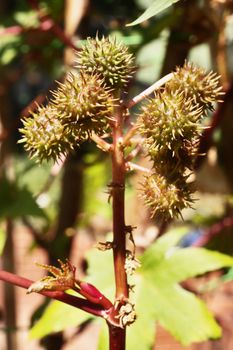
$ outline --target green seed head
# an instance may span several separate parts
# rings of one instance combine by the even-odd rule
[[[174,74],[174,78],[169,81],[166,85],[168,89],[172,91],[176,91],[183,92],[186,98],[192,99],[193,103],[198,105],[202,107],[205,114],[208,110],[212,110],[215,108],[213,106],[216,101],[220,102],[223,94],[222,89],[219,82],[220,77],[215,73],[211,72],[207,73],[204,69],[197,67],[190,63],[185,63],[183,67],[178,67]]]
[[[102,77],[107,85],[115,90],[121,89],[125,87],[130,81],[135,70],[133,55],[128,52],[128,48],[121,43],[117,42],[115,38],[105,38],[99,39],[97,36],[96,39],[88,38],[86,43],[82,50],[78,53],[77,60],[77,67],[83,72],[90,74],[95,73]]]
[[[179,157],[180,149],[184,149],[185,145],[185,140],[190,140],[199,136],[202,130],[200,123],[202,115],[202,109],[198,106],[193,106],[191,99],[186,99],[183,93],[179,92],[172,92],[165,88],[165,90],[156,94],[154,98],[150,99],[148,103],[143,107],[139,119],[139,128],[140,132],[145,139],[145,143],[149,154],[157,153],[158,151],[163,150],[163,154],[170,150],[171,155]]]
[[[55,110],[53,106],[49,105],[45,107],[38,106],[37,113],[31,113],[30,117],[23,119],[24,128],[21,128],[20,131],[23,135],[23,137],[20,141],[21,143],[25,143],[25,148],[29,153],[32,158],[36,158],[40,163],[44,160],[52,160],[57,161],[61,156],[66,154],[74,149],[76,143],[75,140],[75,135],[66,128],[58,117],[56,109]]]
[[[151,217],[161,218],[167,220],[179,216],[181,212],[181,210],[187,207],[190,207],[192,202],[191,193],[192,191],[190,187],[191,186],[187,184],[185,176],[184,178],[180,173],[179,179],[174,182],[170,182],[166,177],[161,175],[157,173],[152,173],[154,174],[145,177],[142,183],[141,190],[141,195],[144,199],[145,203],[150,209],[151,213]]]
[[[93,132],[99,135],[103,135],[107,128],[112,117],[114,105],[117,102],[113,98],[110,90],[97,75],[92,74],[88,75],[84,73],[76,75],[70,73],[65,80],[64,83],[59,83],[59,86],[57,90],[53,92],[53,98],[52,103],[57,112],[60,117],[61,121],[68,129],[72,129],[75,134],[80,141],[86,140]]]

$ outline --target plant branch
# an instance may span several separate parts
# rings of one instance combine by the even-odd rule
[[[126,246],[125,223],[125,218],[124,214],[125,208],[124,198],[125,192],[125,171],[126,173],[124,155],[122,147],[122,112],[122,108],[123,107],[119,106],[116,111],[115,118],[116,122],[113,128],[113,142],[112,165],[112,181],[111,188],[113,211],[113,244],[114,264],[115,272],[116,294],[116,299],[128,298],[128,289],[127,278],[125,270]]]
[[[160,88],[166,83],[173,78],[174,73],[169,73],[149,87],[145,90],[140,93],[140,94],[136,96],[127,103],[127,108],[129,108],[129,109],[140,102],[151,94],[156,90]]]
[[[224,218],[219,222],[218,222],[213,225],[208,229],[204,232],[202,236],[192,244],[192,246],[197,247],[201,247],[205,245],[214,237],[221,233],[225,228],[233,226],[233,214]]]
[[[41,294],[52,299],[54,299],[65,303],[69,305],[73,306],[89,313],[96,316],[104,317],[106,311],[98,305],[89,301],[85,299],[68,294],[61,291],[42,291],[38,293]],[[5,271],[4,270],[0,270],[0,280],[10,283],[16,286],[28,289],[33,282],[33,281],[30,280]]]
[[[108,325],[109,327],[109,349],[112,350],[121,350],[125,349],[125,335],[126,337],[125,329],[119,328],[114,327],[110,325]]]
[[[91,139],[96,143],[97,147],[106,152],[111,152],[112,150],[112,145],[103,140],[103,139],[94,133],[91,135]]]
[[[211,123],[209,127],[205,129],[201,137],[200,142],[198,154],[202,155],[207,153],[212,144],[212,139],[214,132],[216,129],[221,123],[223,119],[226,114],[226,111],[230,103],[231,103],[233,90],[233,80],[232,80],[223,97],[223,103],[219,104],[217,109],[216,110],[213,114]],[[196,158],[195,166],[195,170],[199,169],[205,157],[201,156],[200,156]]]
[[[151,170],[145,167],[139,165],[132,162],[127,162],[126,164],[127,170],[131,171],[136,170],[143,171],[141,172],[151,173]]]
[[[122,144],[123,146],[127,146],[127,145],[131,144],[131,140],[133,136],[137,133],[138,127],[137,123],[136,125],[133,125],[124,136],[123,139]]]

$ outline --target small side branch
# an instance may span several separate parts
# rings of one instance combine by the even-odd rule
[[[196,241],[191,245],[194,247],[202,247],[206,245],[210,240],[222,232],[225,228],[233,226],[233,214],[224,218],[219,222],[216,223],[204,232],[202,236]]]
[[[102,138],[97,135],[93,133],[91,136],[91,139],[96,143],[97,147],[101,149],[102,151],[107,152],[111,152],[113,148],[112,145],[103,140]]]
[[[132,162],[127,162],[126,164],[127,170],[131,171],[136,170],[143,172],[150,173],[151,173],[151,170],[145,167],[139,165]]]
[[[170,73],[168,74],[159,80],[135,97],[127,103],[127,108],[129,108],[129,109],[135,105],[140,102],[151,94],[156,90],[160,88],[166,83],[173,78],[174,74],[172,73]]]
[[[103,317],[105,316],[106,310],[100,307],[100,306],[85,299],[68,294],[61,291],[42,291],[38,293],[41,294],[52,299],[54,299],[75,307],[87,312],[93,315]],[[33,282],[33,281],[24,278],[8,272],[6,271],[0,270],[0,280],[13,284],[13,285],[27,289],[30,287]]]

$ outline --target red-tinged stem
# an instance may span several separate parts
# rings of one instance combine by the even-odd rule
[[[205,129],[205,130],[201,137],[200,142],[198,154],[200,154],[200,156],[196,158],[195,166],[195,170],[199,169],[202,164],[202,162],[206,158],[202,155],[207,153],[212,144],[212,140],[214,132],[221,123],[223,119],[226,114],[226,110],[231,102],[233,90],[233,80],[232,80],[229,86],[225,91],[225,95],[223,98],[223,103],[219,104],[217,109],[213,114],[211,124],[209,128]]]
[[[14,26],[3,28],[0,29],[0,36],[7,35],[18,35],[22,33],[23,32],[23,28],[20,26],[16,25]]]
[[[126,334],[125,329],[120,328],[109,325],[109,349],[112,350],[124,350],[125,348],[125,338]]]
[[[194,247],[202,247],[206,245],[210,240],[222,232],[225,228],[233,226],[233,214],[231,215],[226,217],[219,222],[216,223],[204,232],[202,236],[191,245]]]
[[[113,305],[110,300],[103,295],[96,287],[91,284],[86,282],[78,281],[77,283],[79,286],[79,288],[72,288],[76,291],[83,296],[88,300],[96,304],[100,305],[106,310],[110,309]]]
[[[82,298],[77,297],[69,294],[67,294],[61,291],[41,291],[39,293],[45,296],[65,303],[80,309],[89,313],[96,316],[104,317],[105,313],[105,310],[98,305],[91,302]],[[10,283],[16,286],[28,289],[33,282],[33,281],[24,278],[8,272],[1,270],[0,271],[0,280]]]
[[[115,283],[115,296],[116,300],[123,300],[127,298],[129,293],[128,289],[127,276],[125,270],[126,248],[125,219],[125,175],[126,171],[125,164],[124,153],[122,145],[122,138],[123,134],[122,129],[122,108],[121,106],[116,110],[115,117],[115,124],[113,127],[113,140],[112,163],[112,182],[111,186],[113,218],[113,255],[114,261]],[[125,350],[125,329],[123,329],[109,325],[110,350]]]
[[[112,193],[113,219],[113,248],[114,260],[115,276],[116,294],[115,292],[116,299],[128,298],[128,291],[127,278],[124,266],[125,265],[126,251],[125,219],[125,173],[126,171],[125,166],[125,162],[123,150],[121,146],[122,138],[122,111],[120,106],[117,111],[115,116],[116,120],[115,126],[113,128],[113,142],[112,165]]]

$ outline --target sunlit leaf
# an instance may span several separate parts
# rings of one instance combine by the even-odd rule
[[[52,301],[48,306],[42,316],[39,320],[33,327],[30,331],[30,338],[40,338],[52,333],[58,332],[70,327],[77,326],[90,319],[94,317],[83,311],[63,303],[58,301]]]
[[[5,231],[1,225],[0,226],[0,255],[2,254],[4,247],[6,239],[6,235]]]
[[[223,276],[223,280],[226,281],[232,281],[233,279],[233,267],[231,267],[227,273]]]
[[[2,178],[0,185],[0,196],[1,200],[0,209],[0,217],[7,217],[14,218],[24,216],[30,216],[45,217],[43,210],[39,207],[30,191],[25,187],[19,187],[17,183],[8,181],[6,178]]]
[[[109,348],[108,331],[106,324],[107,323],[103,321],[101,325],[100,334],[99,333],[98,344],[98,350],[108,350]]]
[[[173,4],[179,1],[180,0],[155,0],[145,11],[141,16],[134,21],[128,24],[127,26],[131,26],[139,24],[144,21],[156,15],[162,11],[169,7]]]
[[[193,342],[205,340],[209,338],[218,338],[221,334],[221,330],[204,303],[192,293],[187,291],[178,284],[182,281],[193,276],[224,267],[233,265],[233,259],[226,255],[200,248],[179,248],[179,242],[189,229],[182,227],[169,232],[155,242],[141,257],[142,265],[134,277],[130,278],[129,283],[135,286],[130,298],[136,307],[137,317],[136,322],[127,328],[127,348],[138,350],[147,350],[153,345],[156,329],[156,320],[183,344],[187,345]],[[88,315],[70,307],[65,311],[66,305],[55,302],[55,311],[52,303],[48,310],[31,332],[33,336],[39,337],[50,332],[64,329],[70,326],[78,326],[87,319]],[[89,266],[87,280],[97,286],[107,296],[112,300],[114,296],[114,281],[112,255],[111,251],[104,252],[93,249],[88,254],[87,258]],[[107,350],[108,342],[107,326],[104,321],[101,329],[98,350]],[[62,315],[66,314],[65,321]]]

